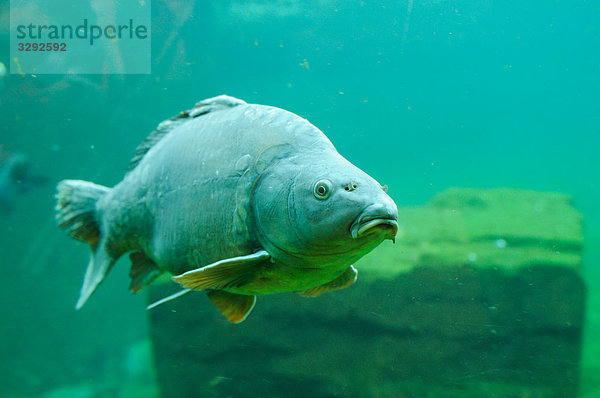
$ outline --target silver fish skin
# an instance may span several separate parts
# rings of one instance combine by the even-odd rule
[[[386,239],[394,239],[398,227],[396,205],[378,182],[341,156],[323,133],[308,121],[290,112],[270,106],[251,104],[229,96],[219,96],[199,102],[191,109],[163,122],[139,147],[123,180],[112,188],[77,180],[65,180],[58,183],[57,223],[74,238],[90,243],[92,252],[77,307],[81,307],[102,281],[118,258],[129,251],[132,263],[130,291],[137,292],[164,272],[174,275],[173,279],[185,288],[177,297],[196,290],[205,290],[211,300],[231,322],[242,322],[254,306],[255,296],[285,292],[298,292],[309,297],[349,286],[356,280],[357,270],[351,265]]]

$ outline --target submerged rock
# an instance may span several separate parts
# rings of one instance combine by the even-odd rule
[[[508,189],[454,189],[441,193],[423,207],[398,209],[400,228],[397,245],[383,245],[356,264],[362,279],[348,290],[333,293],[334,297],[307,300],[295,295],[274,295],[256,310],[256,315],[240,326],[224,323],[202,295],[195,295],[187,302],[171,302],[150,312],[151,325],[158,379],[165,397],[193,396],[278,397],[489,397],[521,396],[536,397],[576,397],[586,290],[580,272],[583,240],[580,215],[571,205],[568,195]],[[158,284],[151,289],[150,300],[164,296],[174,286]]]
[[[507,271],[518,271],[524,267],[539,265],[555,265],[580,269],[583,239],[581,214],[571,206],[571,196],[560,193],[545,193],[533,191],[501,188],[494,189],[452,188],[437,195],[425,207],[404,208],[399,211],[399,248],[385,243],[372,255],[359,262],[363,275],[378,278],[393,278],[397,275],[417,267],[440,267],[444,268],[469,265],[479,268],[501,268]]]

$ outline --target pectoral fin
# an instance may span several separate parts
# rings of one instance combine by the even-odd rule
[[[252,295],[243,295],[231,293],[219,290],[212,290],[207,292],[207,296],[226,318],[233,323],[239,323],[246,319],[246,318],[254,307],[256,301],[256,297]]]
[[[186,272],[178,276],[174,276],[172,279],[183,287],[189,289],[197,290],[214,289],[224,289],[243,286],[252,280],[258,268],[271,257],[266,251],[262,250],[250,255],[221,260],[207,266]]]
[[[352,265],[347,268],[345,272],[337,278],[325,284],[301,291],[298,291],[299,294],[306,296],[313,297],[318,296],[324,293],[332,291],[346,288],[353,284],[357,279],[358,272]]]

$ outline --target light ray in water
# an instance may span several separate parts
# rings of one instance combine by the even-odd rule
[[[403,53],[408,34],[413,6],[413,1],[415,0],[408,0],[407,9],[407,15],[405,21],[402,38],[400,53]]]

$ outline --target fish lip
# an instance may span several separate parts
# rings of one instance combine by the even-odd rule
[[[394,239],[398,230],[398,224],[397,219],[394,215],[388,214],[368,214],[365,210],[353,223],[350,228],[350,232],[353,239],[356,239],[375,227],[382,225],[392,227],[392,232],[388,239]]]

